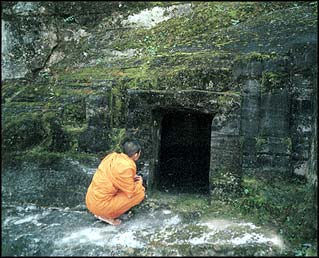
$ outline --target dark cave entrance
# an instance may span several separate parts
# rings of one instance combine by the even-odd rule
[[[186,111],[175,111],[170,111],[162,112],[159,153],[158,167],[156,183],[156,189],[171,192],[198,193],[209,193],[209,175],[210,161],[211,129],[212,115],[202,113]]]

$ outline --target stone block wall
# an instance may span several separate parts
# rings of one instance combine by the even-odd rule
[[[242,142],[240,134],[241,108],[237,108],[227,115],[221,114],[216,115],[212,121],[211,136],[210,178],[211,189],[211,193],[215,198],[235,196],[240,188],[241,180],[243,171],[242,170]]]
[[[239,182],[242,174],[280,175],[288,176],[297,174],[308,177],[316,163],[314,158],[316,137],[314,115],[317,105],[314,95],[317,87],[317,20],[316,3],[284,3],[277,5],[263,3],[263,8],[253,3],[220,2],[218,8],[212,3],[177,3],[163,2],[159,8],[157,2],[96,2],[89,3],[65,2],[4,2],[2,12],[2,73],[3,77],[2,118],[4,133],[3,149],[9,151],[20,150],[25,151],[37,149],[41,154],[43,150],[55,152],[74,151],[86,153],[98,153],[120,148],[119,144],[125,136],[139,138],[144,148],[141,169],[146,173],[156,167],[161,121],[163,110],[177,110],[197,112],[211,115],[210,180],[214,189],[218,189],[218,184],[226,186],[229,181]],[[131,23],[133,17],[141,17],[139,11],[149,8],[146,13],[152,14],[154,6],[163,10],[163,19],[146,26],[143,22]],[[165,8],[166,3],[173,8]],[[237,15],[228,18],[227,14]],[[181,10],[176,13],[169,10]]]
[[[309,52],[313,53],[315,47],[311,44],[304,48],[303,57],[308,60],[306,66],[304,62],[296,63],[295,58],[303,59],[302,57],[290,56],[291,51],[287,51],[286,55],[280,58],[271,58],[261,59],[257,62],[248,60],[235,63],[233,72],[235,78],[242,83],[241,132],[243,139],[243,171],[248,174],[252,173],[256,173],[264,175],[273,175],[288,176],[294,174],[306,173],[306,165],[305,161],[309,159],[310,151],[309,138],[312,134],[311,125],[312,111],[314,103],[312,99],[313,89],[316,85],[314,81],[314,73],[311,64],[316,67],[315,60],[311,59]]]

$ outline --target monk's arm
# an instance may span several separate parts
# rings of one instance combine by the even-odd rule
[[[129,168],[122,170],[121,173],[120,173],[117,181],[118,188],[126,194],[128,198],[130,198],[142,190],[144,190],[144,188],[142,185],[142,179],[137,181],[134,180],[134,177],[135,173],[133,169]]]

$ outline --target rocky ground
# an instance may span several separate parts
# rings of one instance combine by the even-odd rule
[[[38,160],[19,163],[13,166],[4,163],[2,174],[2,256],[9,256],[287,256],[295,254],[296,247],[291,245],[281,231],[288,225],[269,224],[261,218],[256,220],[255,215],[249,213],[243,214],[227,200],[217,200],[208,195],[195,193],[182,193],[170,190],[147,192],[145,200],[140,204],[121,216],[122,224],[118,226],[113,226],[98,220],[85,208],[85,196],[87,188],[99,162],[95,156],[91,159],[65,157],[61,159],[50,159],[50,163]],[[293,232],[299,232],[297,227]]]
[[[201,213],[198,208],[192,209],[191,204],[200,196],[163,194],[159,193],[156,198],[148,198],[141,204],[122,216],[122,224],[118,226],[112,226],[96,219],[86,209],[83,204],[72,208],[50,207],[42,207],[35,205],[4,205],[2,212],[2,255],[17,256],[112,256],[244,256],[259,256],[280,255],[284,254],[286,248],[282,239],[275,231],[264,226],[259,226],[249,221],[245,221],[222,213],[218,210],[210,214]],[[201,205],[205,203],[205,200],[200,200]],[[180,199],[183,205],[176,203]]]

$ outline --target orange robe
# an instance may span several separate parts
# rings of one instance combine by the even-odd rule
[[[145,189],[143,186],[141,181],[134,181],[134,177],[136,174],[136,163],[124,153],[117,153],[115,152],[108,155],[103,159],[95,173],[86,195],[86,205],[89,211],[98,216],[102,216],[106,218],[111,218],[113,219],[118,217],[134,206],[140,203],[145,198]]]

